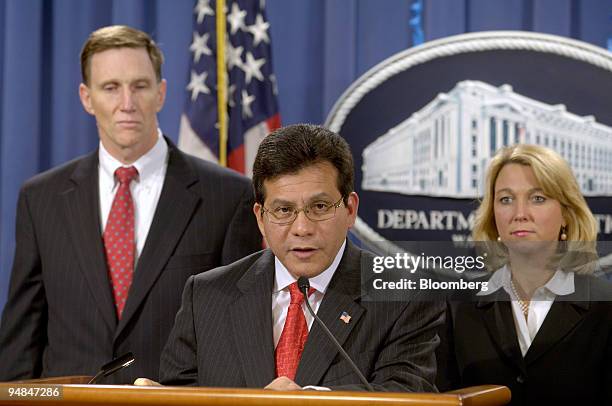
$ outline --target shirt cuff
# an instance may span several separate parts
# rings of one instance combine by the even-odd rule
[[[318,386],[312,385],[308,385],[302,388],[303,390],[307,390],[326,391],[331,391],[331,389],[327,387]]]

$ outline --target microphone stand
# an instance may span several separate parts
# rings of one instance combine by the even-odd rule
[[[129,352],[103,365],[100,370],[87,384],[96,384],[99,379],[103,377],[106,377],[132,364],[135,360],[133,353]]]
[[[362,383],[368,391],[374,392],[374,389],[366,379],[353,361],[336,339],[328,328],[312,309],[308,300],[308,292],[310,285],[308,278],[304,277],[300,277],[298,280],[298,286],[304,296],[306,306],[310,314],[334,344],[343,357],[349,364]]]

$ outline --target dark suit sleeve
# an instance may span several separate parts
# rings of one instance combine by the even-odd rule
[[[198,379],[197,348],[193,310],[193,294],[194,276],[191,276],[186,283],[183,293],[181,306],[176,316],[174,326],[167,341],[161,356],[160,371],[160,383],[167,385],[197,385]]]
[[[19,196],[16,225],[16,247],[7,303],[4,308],[2,320],[0,327],[0,381],[34,378],[39,377],[42,369],[42,359],[46,341],[47,305],[42,275],[42,269],[33,222],[27,203],[26,193],[22,190]]]
[[[368,379],[375,391],[404,392],[436,392],[435,382],[436,372],[435,352],[440,340],[437,333],[445,318],[444,306],[442,302],[434,301],[415,301],[408,304],[397,319],[376,359],[372,374]],[[332,390],[366,390],[362,385],[343,385],[341,386],[331,386]]]
[[[609,367],[612,363],[612,335],[609,335],[608,343],[607,343],[604,355],[605,359],[603,363],[604,367],[604,377],[602,386],[603,394],[603,400],[601,404],[612,404],[612,368]]]
[[[461,386],[454,346],[453,321],[453,316],[452,305],[449,301],[446,305],[446,322],[439,327],[439,334],[441,341],[436,353],[437,365],[437,370],[436,385],[440,391],[447,391],[457,389]]]
[[[222,265],[226,265],[262,249],[262,240],[253,211],[254,200],[252,187],[250,182],[245,182],[243,192],[234,212],[233,218],[228,226],[224,241],[222,256]]]

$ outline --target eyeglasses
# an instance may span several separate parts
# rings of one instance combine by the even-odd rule
[[[325,221],[334,217],[337,209],[342,203],[343,198],[341,197],[337,202],[333,203],[322,201],[316,201],[307,205],[302,208],[299,208],[288,205],[280,205],[271,209],[268,209],[262,205],[262,212],[268,214],[268,220],[272,223],[280,225],[288,225],[293,223],[296,219],[300,211],[303,211],[306,217],[313,222]]]

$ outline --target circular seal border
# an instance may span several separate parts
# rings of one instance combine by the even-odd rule
[[[366,95],[388,79],[403,71],[436,58],[470,52],[501,50],[523,50],[554,54],[588,63],[612,72],[612,53],[602,48],[577,40],[550,34],[516,31],[483,31],[452,36],[428,42],[393,55],[370,69],[349,86],[335,103],[325,121],[324,126],[335,132],[339,132],[348,114],[361,100]],[[378,233],[359,217],[357,217],[354,232],[362,241],[380,250],[395,248],[401,250]]]

